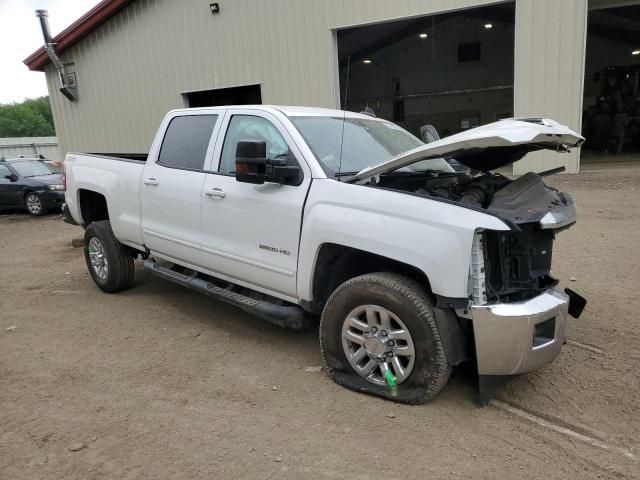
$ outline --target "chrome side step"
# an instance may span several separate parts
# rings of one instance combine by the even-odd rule
[[[158,265],[152,257],[144,261],[144,268],[153,274],[164,279],[236,306],[249,313],[256,315],[264,320],[284,328],[303,329],[310,327],[314,321],[301,307],[292,304],[280,305],[266,301],[252,298],[214,284],[201,277],[196,272],[189,275],[178,272],[170,268]]]

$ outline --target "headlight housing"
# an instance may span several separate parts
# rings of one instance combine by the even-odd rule
[[[63,191],[65,190],[64,186],[60,184],[55,184],[57,185],[48,185],[49,190],[54,191]]]

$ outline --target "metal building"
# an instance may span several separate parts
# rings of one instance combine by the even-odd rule
[[[105,0],[53,39],[55,53],[62,60],[62,77],[43,47],[24,60],[31,70],[45,70],[61,152],[74,151],[107,152],[147,152],[162,116],[172,108],[239,103],[254,103],[342,107],[359,111],[366,107],[427,139],[430,124],[442,136],[508,116],[548,116],[580,132],[587,107],[600,108],[604,94],[613,95],[608,103],[611,118],[625,110],[625,124],[633,126],[634,106],[624,99],[637,98],[640,63],[640,2],[607,0],[518,0],[513,1],[463,0],[223,0],[216,2],[193,0]],[[515,173],[552,168],[564,162],[570,172],[579,171],[580,153],[576,152],[563,156],[539,152],[514,165]],[[612,67],[625,93],[605,89]],[[598,51],[588,69],[591,34]],[[623,141],[626,149],[635,147],[633,130]],[[605,148],[614,148],[615,139],[604,136]],[[593,33],[590,21],[595,14]]]
[[[22,156],[37,156],[41,155],[48,159],[56,161],[65,160],[59,156],[58,142],[56,137],[13,137],[11,138],[0,138],[0,158],[5,157]]]

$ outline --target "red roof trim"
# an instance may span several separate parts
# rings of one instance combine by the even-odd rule
[[[52,39],[56,45],[56,52],[60,54],[77,43],[124,8],[135,0],[103,0],[89,11]],[[44,71],[44,67],[50,60],[44,48],[45,47],[41,47],[23,61],[31,71]]]

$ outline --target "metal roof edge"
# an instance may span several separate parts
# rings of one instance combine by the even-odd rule
[[[57,54],[60,54],[70,48],[111,18],[135,0],[103,0],[53,38]],[[50,60],[43,46],[27,57],[23,62],[31,71],[44,71],[44,67],[50,62]]]

